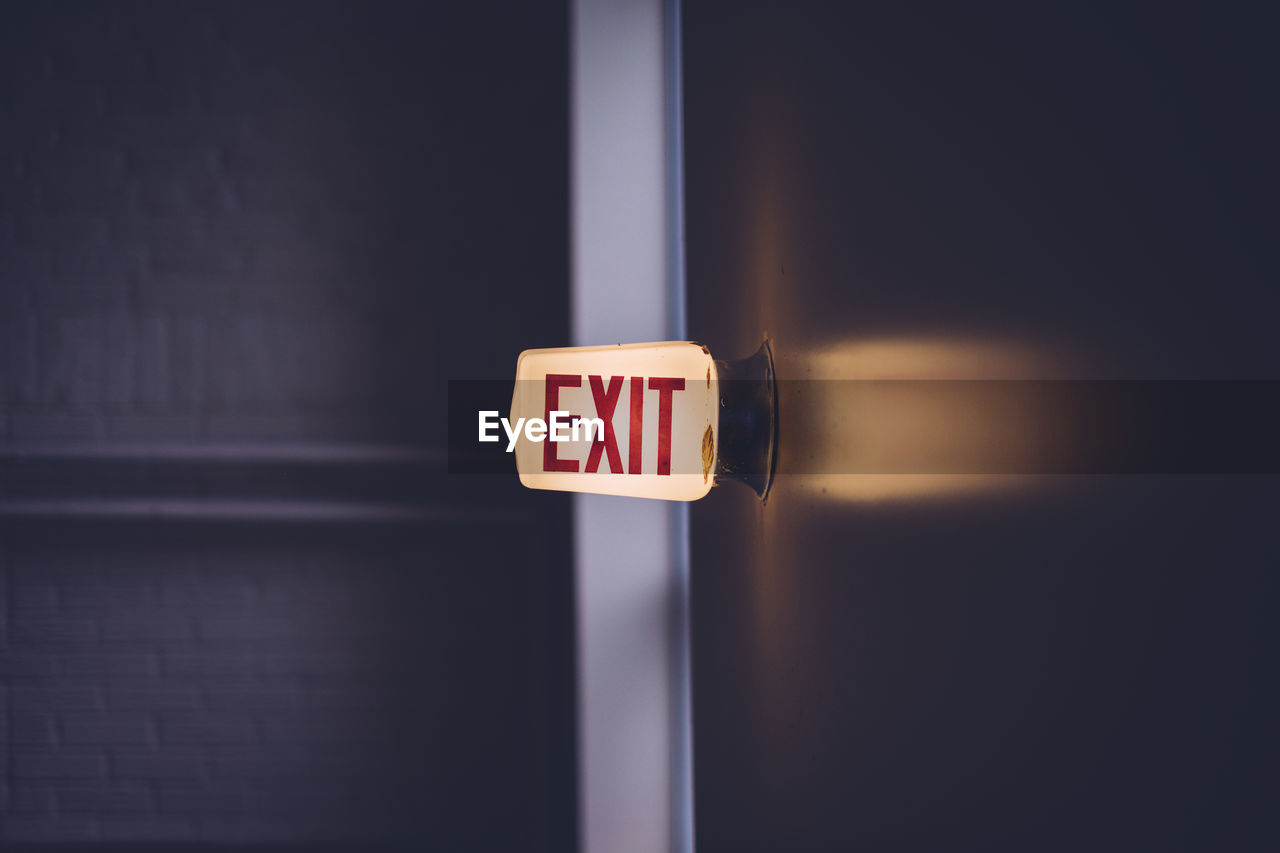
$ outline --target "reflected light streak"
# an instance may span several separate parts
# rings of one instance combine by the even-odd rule
[[[1041,350],[1022,343],[958,337],[886,337],[842,341],[800,353],[795,363],[804,368],[804,374],[783,377],[821,380],[938,380],[979,379],[984,380],[1065,378],[1067,365]]]
[[[788,489],[795,497],[846,503],[880,503],[950,499],[960,495],[1005,494],[1029,488],[1044,478],[1038,475],[931,474],[820,474],[816,475],[792,475],[787,478]]]
[[[1071,372],[1064,360],[1023,343],[940,336],[851,339],[809,349],[780,360],[779,371],[784,379],[818,380],[804,383],[782,381],[778,390],[781,425],[778,471],[772,499],[781,502],[879,503],[935,500],[977,495],[1002,495],[1025,490],[1045,480],[1042,476],[990,473],[957,472],[948,468],[949,459],[1035,457],[1043,437],[1029,427],[1024,413],[1008,406],[976,406],[963,395],[937,394],[937,386],[876,388],[847,385],[837,380],[999,380],[1061,378]],[[903,460],[934,460],[938,472],[878,473],[900,467]]]

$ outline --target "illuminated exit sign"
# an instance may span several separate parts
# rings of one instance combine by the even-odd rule
[[[481,441],[500,441],[514,453],[521,483],[532,488],[690,501],[703,497],[714,484],[718,442],[720,397],[716,363],[706,348],[686,341],[612,346],[527,350],[519,358],[510,415],[503,420],[482,411],[479,424]]]

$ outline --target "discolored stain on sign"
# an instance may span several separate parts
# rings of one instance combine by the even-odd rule
[[[713,467],[715,455],[714,452],[714,435],[712,426],[708,425],[704,433],[702,443],[702,459],[704,482],[706,482]]]

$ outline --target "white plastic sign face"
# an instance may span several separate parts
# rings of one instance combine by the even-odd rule
[[[704,347],[684,341],[612,346],[527,350],[520,355],[510,415],[518,472],[523,485],[533,488],[688,501],[703,497],[713,485],[718,433],[718,389],[714,360]]]

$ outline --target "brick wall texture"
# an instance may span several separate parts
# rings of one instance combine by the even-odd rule
[[[516,825],[545,834],[545,794],[516,789],[538,779],[538,733],[520,649],[494,625],[529,625],[523,590],[498,569],[484,570],[486,553],[442,558],[438,538],[419,547],[310,548],[254,542],[208,547],[199,555],[186,546],[31,544],[8,549],[6,670],[7,793],[3,827],[6,841],[446,841],[465,846],[500,840]],[[458,827],[454,819],[480,805],[498,823]],[[476,613],[470,629],[454,622],[450,610]]]
[[[352,470],[182,468],[145,461],[111,467],[58,458],[39,467],[15,463],[21,449],[52,441],[92,450],[163,443],[391,444],[429,449],[443,444],[445,379],[509,376],[518,350],[566,339],[566,12],[560,5],[471,10],[417,4],[52,2],[7,9],[0,31],[0,451],[0,502],[44,501],[54,514],[0,525],[0,842],[412,842],[436,849],[568,849],[573,843],[572,674],[568,626],[567,503],[532,505],[508,484],[456,485],[437,470],[411,477]],[[293,525],[84,519],[58,507],[228,497],[303,508]],[[449,507],[450,521],[338,531],[304,517],[313,499]]]

